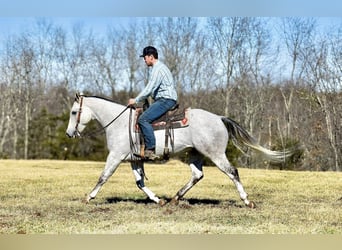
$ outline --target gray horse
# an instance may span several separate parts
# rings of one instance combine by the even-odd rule
[[[289,151],[281,152],[269,150],[259,145],[247,132],[231,119],[224,117],[199,109],[190,109],[189,114],[189,127],[174,129],[174,153],[186,151],[189,153],[191,176],[190,180],[176,194],[170,202],[177,203],[197,182],[203,178],[203,157],[206,156],[225,174],[232,180],[236,187],[242,200],[247,207],[255,208],[255,203],[248,200],[247,195],[242,184],[241,184],[237,169],[230,164],[225,154],[228,141],[230,136],[235,142],[239,142],[261,152],[272,161],[281,161],[292,152]],[[133,125],[129,126],[130,112],[127,111],[127,107],[118,104],[112,101],[100,97],[92,96],[76,95],[75,101],[71,109],[69,122],[66,133],[69,137],[75,137],[80,136],[86,125],[90,120],[95,119],[99,122],[104,129],[106,136],[107,145],[109,152],[103,172],[102,172],[96,185],[87,197],[86,202],[94,199],[101,188],[113,174],[121,162],[125,160],[132,160],[133,156],[131,151],[130,138],[130,134],[134,134]],[[144,183],[143,161],[131,161],[131,165],[136,181],[138,188],[142,190],[150,199],[161,205],[167,203],[155,195]],[[156,141],[156,154],[161,155],[163,153],[165,138],[165,134],[164,130],[155,131]],[[137,149],[139,147],[138,142],[134,142]]]

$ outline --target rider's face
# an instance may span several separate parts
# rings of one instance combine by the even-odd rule
[[[155,58],[151,55],[146,55],[145,57],[144,55],[144,60],[147,66],[152,66],[153,64],[153,58]]]

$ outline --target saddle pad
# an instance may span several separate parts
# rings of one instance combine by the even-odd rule
[[[152,123],[152,126],[155,132],[157,130],[162,130],[166,128],[167,124],[171,122],[171,126],[169,125],[171,127],[175,129],[178,128],[187,127],[189,124],[189,112],[190,108],[177,108],[177,109],[170,111],[169,111],[165,114]],[[143,112],[143,108],[138,108],[136,109],[135,118],[135,123],[134,121],[135,127],[134,125],[136,134],[137,133],[141,131],[137,122],[139,117]]]

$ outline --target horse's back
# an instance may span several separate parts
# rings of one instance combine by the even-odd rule
[[[190,112],[190,124],[195,125],[198,123],[203,124],[211,124],[216,125],[223,124],[221,120],[221,116],[219,116],[215,114],[205,110],[201,109],[191,109]],[[193,121],[195,122],[192,122]]]
[[[221,144],[224,148],[228,140],[228,133],[226,128],[224,124],[221,119],[221,116],[215,114],[205,110],[201,109],[191,109],[190,114],[190,119],[189,124],[191,136],[194,144],[197,145],[202,144],[206,146],[210,144],[214,144],[219,145],[217,144]]]

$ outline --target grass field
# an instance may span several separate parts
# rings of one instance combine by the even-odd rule
[[[239,169],[241,180],[251,200],[255,201],[257,208],[252,210],[244,206],[232,182],[216,168],[207,166],[204,170],[204,179],[188,192],[178,206],[167,205],[162,207],[148,200],[142,192],[137,189],[133,175],[127,162],[122,164],[93,201],[89,204],[82,203],[85,196],[94,186],[103,168],[103,163],[93,162],[85,162],[34,160],[30,161],[0,160],[0,234],[83,234],[87,233],[106,234],[255,234],[265,233],[280,234],[342,234],[342,173],[328,172],[300,172],[265,170]],[[188,166],[176,160],[163,165],[146,164],[145,170],[148,178],[146,185],[159,196],[169,199],[188,181],[190,174]]]

